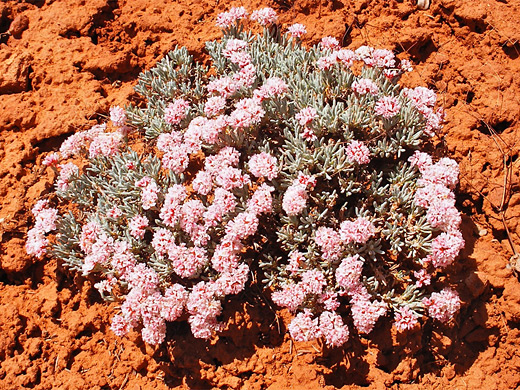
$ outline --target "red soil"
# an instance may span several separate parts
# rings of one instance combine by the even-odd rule
[[[68,134],[89,127],[108,112],[110,105],[124,105],[136,96],[132,89],[140,72],[151,67],[177,44],[186,46],[198,59],[204,60],[204,42],[221,36],[213,23],[218,13],[241,3],[155,0],[24,0],[0,2],[0,242],[0,389],[140,389],[195,388],[250,389],[317,388],[426,389],[517,389],[520,385],[520,284],[509,263],[515,264],[514,247],[520,250],[519,121],[520,77],[520,2],[516,0],[433,0],[429,11],[417,10],[412,0],[361,0],[249,2],[248,10],[270,5],[277,10],[284,25],[300,22],[308,27],[306,44],[314,44],[325,34],[343,38],[346,24],[352,27],[346,41],[353,49],[363,44],[395,50],[413,61],[416,70],[402,81],[406,86],[426,85],[437,90],[448,115],[443,138],[447,154],[459,162],[462,170],[458,206],[464,211],[463,230],[467,244],[458,262],[445,277],[457,285],[464,304],[453,328],[428,322],[412,334],[398,336],[390,326],[379,326],[369,337],[350,341],[343,350],[329,350],[314,342],[293,344],[283,330],[286,313],[272,311],[260,293],[245,295],[225,306],[230,320],[226,330],[209,344],[192,338],[185,324],[175,323],[169,330],[169,342],[157,348],[144,345],[135,331],[127,338],[117,338],[108,328],[116,307],[103,303],[90,281],[68,272],[51,259],[36,261],[24,253],[24,237],[32,221],[29,210],[37,199],[50,190],[54,174],[42,167],[42,152],[54,151]]]

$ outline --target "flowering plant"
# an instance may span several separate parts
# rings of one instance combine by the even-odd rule
[[[120,311],[112,320],[112,329],[118,336],[139,327],[145,343],[160,344],[165,338],[167,321],[187,320],[195,337],[208,338],[221,328],[222,299],[245,289],[251,273],[259,273],[276,304],[297,313],[288,328],[294,340],[324,339],[329,346],[340,346],[348,340],[350,321],[359,333],[369,333],[382,316],[393,316],[398,330],[411,329],[424,314],[447,323],[461,306],[456,292],[448,287],[436,292],[435,275],[454,261],[463,244],[453,190],[458,181],[458,166],[452,159],[442,158],[436,162],[421,149],[440,128],[443,112],[435,109],[436,94],[427,88],[403,89],[396,83],[402,73],[410,70],[409,62],[397,59],[390,51],[363,46],[354,51],[341,48],[334,37],[324,37],[319,45],[306,49],[300,43],[306,27],[296,23],[283,34],[275,27],[277,15],[270,7],[254,11],[249,18],[263,26],[262,35],[245,31],[247,11],[242,6],[218,15],[217,25],[223,29],[223,40],[206,43],[213,65],[210,69],[195,63],[185,48],[176,48],[153,69],[142,74],[135,89],[148,100],[146,107],[111,108],[109,122],[72,135],[62,145],[59,152],[48,155],[43,163],[59,172],[56,187],[60,207],[52,208],[48,200],[41,200],[34,206],[35,226],[28,232],[27,252],[41,258],[49,249],[70,268],[100,278],[95,286],[104,298],[121,302]]]

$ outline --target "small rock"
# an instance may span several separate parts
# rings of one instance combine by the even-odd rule
[[[476,273],[473,273],[467,277],[464,282],[470,291],[473,297],[475,298],[481,295],[484,291],[486,286],[484,282],[480,279]]]
[[[23,31],[25,31],[29,26],[29,19],[26,15],[22,14],[18,14],[15,18],[11,24],[8,32],[15,38],[19,39],[22,35]]]
[[[32,56],[28,54],[5,51],[0,56],[0,94],[9,94],[22,92],[27,90],[29,70],[32,60]]]

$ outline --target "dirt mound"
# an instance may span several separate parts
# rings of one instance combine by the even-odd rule
[[[231,318],[224,332],[210,344],[193,338],[186,324],[175,323],[168,327],[169,342],[156,348],[143,344],[137,332],[119,339],[108,328],[116,306],[103,304],[91,281],[67,272],[53,260],[36,261],[25,254],[24,237],[32,222],[29,210],[37,199],[51,190],[53,173],[41,166],[42,153],[57,149],[63,139],[77,130],[88,128],[107,115],[110,105],[124,105],[136,97],[132,89],[140,72],[150,68],[176,45],[186,46],[196,59],[205,61],[204,42],[221,36],[214,22],[218,13],[241,3],[151,0],[39,0],[0,2],[0,287],[0,389],[139,389],[194,388],[253,389],[314,388],[477,389],[516,389],[520,384],[520,284],[513,270],[520,267],[520,258],[513,256],[516,247],[520,252],[519,125],[520,67],[520,3],[513,1],[432,0],[430,10],[418,10],[411,0],[361,0],[249,2],[249,11],[266,5],[275,8],[284,27],[298,21],[308,27],[305,44],[313,44],[326,35],[338,37],[347,47],[356,48],[363,44],[390,49],[413,61],[415,71],[403,78],[403,85],[426,85],[437,91],[448,115],[441,146],[462,165],[458,207],[464,212],[463,227],[466,244],[458,262],[445,277],[456,283],[463,302],[458,324],[450,329],[430,322],[406,336],[396,334],[390,326],[380,326],[367,338],[349,341],[344,349],[330,350],[316,342],[292,343],[284,331],[288,313],[274,311],[260,293],[248,293],[227,304],[224,315]]]

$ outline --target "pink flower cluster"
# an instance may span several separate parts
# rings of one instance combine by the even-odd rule
[[[49,242],[45,235],[46,234],[56,229],[56,223],[58,215],[58,209],[48,207],[48,200],[40,200],[32,207],[32,213],[35,218],[35,222],[34,227],[29,230],[27,234],[27,240],[25,246],[25,248],[28,254],[41,259],[46,252]]]
[[[284,194],[282,202],[282,209],[290,216],[294,216],[298,215],[306,208],[307,204],[308,195],[307,190],[305,186],[298,183],[290,185]]]
[[[330,50],[334,51],[340,49],[339,41],[335,38],[331,36],[326,36],[321,39],[320,44],[319,44],[323,51],[324,50]]]
[[[323,311],[319,317],[313,319],[310,310],[306,309],[302,312],[298,313],[291,322],[288,328],[291,337],[296,341],[308,341],[323,337],[328,345],[332,347],[339,347],[347,342],[349,337],[349,331],[347,326],[338,314],[330,311]]]
[[[69,163],[57,165],[60,170],[60,174],[56,183],[58,190],[62,191],[66,191],[69,186],[71,177],[77,175],[79,172],[79,168],[74,163],[70,162]]]
[[[312,107],[305,107],[295,115],[295,118],[303,128],[302,136],[305,140],[309,141],[313,141],[317,138],[310,126],[313,120],[317,118],[317,110]]]
[[[377,84],[373,81],[369,79],[365,78],[360,78],[362,79],[357,80],[352,83],[352,90],[356,93],[360,95],[362,95],[369,94],[373,96],[377,96],[379,92],[379,88]]]
[[[291,35],[294,38],[300,38],[307,33],[306,27],[304,25],[297,23],[296,23],[292,25],[287,29],[287,33]]]
[[[146,176],[136,182],[135,185],[143,190],[141,192],[141,197],[142,207],[145,211],[155,206],[158,198],[159,189],[156,182],[151,178]]]
[[[253,176],[259,178],[264,177],[271,180],[277,177],[279,172],[278,163],[277,159],[273,156],[265,152],[261,152],[261,153],[253,155],[249,160],[249,170]]]
[[[383,96],[376,102],[374,110],[376,115],[382,116],[384,118],[388,119],[393,117],[397,115],[401,108],[401,104],[397,98],[393,96]]]
[[[189,102],[183,99],[177,99],[169,104],[166,108],[164,112],[164,118],[167,123],[174,125],[179,124],[181,120],[185,118],[189,109]]]
[[[445,288],[439,292],[433,292],[429,298],[424,298],[422,302],[427,309],[429,316],[444,323],[449,322],[459,310],[461,306],[460,298],[456,292],[449,288]]]
[[[402,95],[409,99],[411,103],[424,117],[426,121],[425,131],[427,135],[432,136],[434,135],[435,131],[439,130],[444,119],[444,111],[440,109],[436,111],[434,108],[437,98],[436,93],[433,91],[427,88],[419,86],[413,89],[403,88]]]
[[[247,17],[248,13],[244,7],[233,7],[227,12],[220,13],[217,17],[216,22],[216,26],[223,28],[228,28],[232,26],[239,20]]]
[[[370,151],[366,145],[362,141],[353,140],[346,146],[345,152],[347,159],[351,162],[356,163],[360,165],[368,164],[370,161]]]
[[[426,217],[431,226],[443,232],[434,238],[432,243],[431,254],[427,256],[426,261],[436,267],[443,268],[452,264],[459,252],[464,246],[464,240],[460,231],[461,216],[455,206],[455,196],[452,190],[458,182],[459,169],[457,164],[454,160],[447,158],[440,159],[437,163],[433,164],[430,156],[422,152],[416,152],[409,160],[412,165],[417,166],[422,175],[418,182],[418,188],[414,196],[415,203],[426,209]]]
[[[316,65],[321,70],[328,70],[333,66],[338,63],[348,69],[352,66],[357,58],[354,52],[350,50],[346,49],[342,49],[336,48],[331,53],[319,58]]]
[[[413,329],[418,322],[418,315],[411,310],[408,306],[403,306],[399,309],[394,311],[394,320],[395,320],[394,324],[399,331],[404,331],[408,330]]]
[[[266,26],[277,22],[278,18],[277,14],[276,13],[273,9],[269,7],[265,7],[265,8],[253,11],[250,17],[250,19],[257,22],[263,26]]]
[[[359,217],[353,221],[344,221],[341,223],[339,231],[329,227],[319,227],[316,231],[314,241],[321,250],[323,259],[330,261],[337,260],[344,250],[344,245],[353,244],[365,244],[376,232],[374,225],[367,219],[363,217]]]

